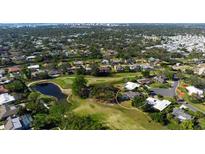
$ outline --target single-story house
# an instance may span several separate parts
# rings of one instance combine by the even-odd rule
[[[38,65],[30,65],[32,66],[28,66],[27,68],[33,70],[39,69],[41,67]]]
[[[28,114],[21,116],[20,119],[22,125],[24,129],[28,129],[31,128],[31,124],[33,120],[30,114]]]
[[[138,92],[128,91],[129,92],[125,92],[122,96],[122,99],[127,100],[131,100],[135,98],[136,97],[142,95]]]
[[[114,66],[115,71],[118,72],[123,72],[125,70],[123,66],[119,65],[118,66]]]
[[[151,57],[149,59],[148,57],[148,62],[154,62],[155,60],[155,58]]]
[[[73,64],[79,66],[83,65],[83,61],[77,61],[73,62]]]
[[[109,65],[109,60],[105,59],[104,59],[100,62],[105,65]]]
[[[8,69],[8,73],[16,73],[21,71],[21,67],[20,69],[18,66],[15,66],[7,68]]]
[[[12,81],[7,79],[9,78],[5,77],[1,77],[3,78],[0,78],[0,84],[2,84],[3,85],[8,83]]]
[[[146,70],[152,70],[154,68],[152,66],[148,65],[140,65],[141,69],[145,71]]]
[[[150,97],[149,96],[146,100],[148,104],[152,105],[153,107],[154,108],[160,111],[164,110],[165,108],[171,104],[171,102],[167,100],[161,100]]]
[[[139,84],[144,85],[146,84],[147,85],[152,83],[153,81],[151,79],[145,78],[141,78],[143,79],[138,79],[137,81]]]
[[[130,71],[139,71],[140,69],[140,65],[136,64],[132,65],[129,66]]]
[[[2,78],[5,74],[5,70],[4,69],[0,69],[0,78]]]
[[[140,87],[140,84],[139,84],[132,82],[128,82],[125,84],[125,88],[128,90],[134,90],[136,88]]]
[[[11,118],[13,117],[8,117],[6,121],[5,122],[4,126],[6,130],[21,130],[23,127],[20,121],[20,118],[19,117]]]
[[[7,93],[2,93],[4,94],[0,94],[0,105],[1,105],[11,102],[15,100],[15,98]]]
[[[27,61],[31,61],[35,59],[37,57],[35,56],[30,56],[26,57],[26,59]]]
[[[163,75],[154,77],[155,80],[160,83],[166,83],[167,81],[167,79],[164,75],[162,76]]]
[[[111,70],[110,67],[105,66],[101,66],[100,68],[99,66],[99,72],[102,73],[110,73]]]
[[[48,72],[49,76],[54,77],[59,77],[60,76],[60,72],[58,70],[54,69],[50,71],[49,70],[49,74]]]
[[[191,120],[192,118],[192,116],[187,113],[184,112],[184,110],[179,108],[180,109],[174,108],[172,113],[175,117],[177,119],[181,122],[185,120]]]
[[[10,116],[17,114],[18,110],[18,107],[14,106],[2,105],[0,107],[0,119],[4,119]]]
[[[3,85],[0,85],[0,94],[5,93],[9,92],[8,91]]]
[[[90,74],[92,70],[92,68],[90,67],[85,67],[85,70],[87,74]]]
[[[197,88],[193,86],[189,86],[185,88],[188,90],[189,95],[196,94],[200,96],[204,95],[203,94],[203,90]]]

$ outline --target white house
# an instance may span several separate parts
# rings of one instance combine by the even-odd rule
[[[4,93],[0,95],[0,105],[5,104],[11,102],[15,100],[15,98],[7,93]]]
[[[136,88],[140,87],[140,84],[139,84],[132,82],[128,82],[125,84],[125,88],[128,90],[134,90]]]
[[[189,95],[196,94],[200,96],[204,95],[203,94],[203,90],[197,88],[193,86],[189,86],[185,88],[188,90]]]
[[[41,67],[38,65],[32,65],[27,67],[29,69],[39,69]]]
[[[160,100],[150,97],[149,96],[146,100],[148,104],[152,105],[154,108],[159,110],[160,111],[164,110],[165,108],[171,104],[171,102],[167,100]]]
[[[36,56],[29,56],[25,59],[28,60],[32,60],[36,58]]]

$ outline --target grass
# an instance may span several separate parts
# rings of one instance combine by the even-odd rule
[[[61,77],[53,79],[52,81],[59,85],[64,89],[66,89],[71,88],[74,78],[75,77],[70,76],[72,77],[66,76],[68,77]]]
[[[151,120],[149,116],[143,112],[139,110],[131,110],[125,109],[116,104],[111,105],[98,102],[94,99],[81,99],[73,95],[70,99],[73,104],[73,110],[76,114],[83,115],[92,115],[96,116],[99,120],[103,122],[107,125],[112,129],[123,130],[157,130],[166,129],[164,126]],[[116,73],[118,74],[113,74],[113,76],[107,77],[100,77],[86,76],[84,77],[88,80],[88,84],[101,84],[105,83],[118,84],[126,82],[124,80],[128,78],[129,79],[134,79],[141,73]],[[74,78],[74,76],[63,76],[65,77],[61,77],[51,80],[66,89],[71,88],[72,83]],[[129,101],[122,104],[125,106],[129,107],[131,106]]]
[[[74,102],[75,100],[76,105],[75,109],[73,111],[78,114],[81,115],[89,115],[87,114],[95,115],[112,129],[127,130],[145,130],[143,129],[154,130],[165,129],[163,126],[158,123],[152,121],[146,114],[139,110],[131,110],[125,109],[116,104],[112,105],[104,104],[97,102],[93,99],[87,99],[83,100],[74,96],[73,97]]]
[[[156,83],[152,83],[150,86],[150,87],[155,88],[171,88],[171,84],[169,83],[164,83],[154,82]]]
[[[123,80],[128,80],[135,79],[136,76],[140,75],[140,73],[116,73],[118,74],[113,74],[113,76],[105,77],[96,77],[87,75],[84,77],[88,80],[88,84],[106,84],[104,83],[116,84],[126,82]],[[74,75],[69,75],[71,76],[65,76],[56,78],[52,80],[54,82],[58,84],[63,88],[66,89],[71,88],[72,83],[75,77]]]
[[[205,119],[204,118],[200,118],[202,119],[199,119],[199,124],[204,131],[205,128]]]

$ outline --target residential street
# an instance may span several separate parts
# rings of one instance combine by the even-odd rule
[[[179,79],[178,81],[174,81],[173,86],[172,84],[172,88],[166,88],[168,89],[162,88],[155,88],[151,90],[155,92],[153,93],[159,94],[163,96],[167,96],[172,97],[176,96],[176,90],[178,86],[179,82]]]

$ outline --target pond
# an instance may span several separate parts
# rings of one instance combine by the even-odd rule
[[[56,97],[59,101],[60,100],[66,99],[67,96],[66,95],[62,93],[61,89],[56,85],[52,83],[42,83],[38,84],[32,87],[32,89],[33,89],[40,92],[41,93],[47,95]]]

